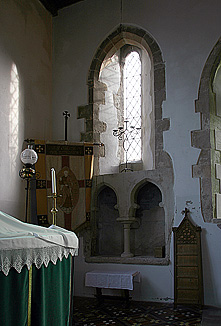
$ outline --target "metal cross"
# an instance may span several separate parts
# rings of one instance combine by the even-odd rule
[[[70,112],[69,114],[68,111],[64,111],[63,114],[65,121],[65,141],[67,141],[67,121],[70,116]]]

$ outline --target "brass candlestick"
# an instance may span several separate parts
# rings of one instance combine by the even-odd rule
[[[53,225],[56,225],[57,211],[58,213],[57,206],[57,199],[58,195],[57,197],[56,182],[56,173],[54,168],[51,168],[51,174],[52,190],[52,195],[47,197],[52,198],[53,198],[53,206],[51,210],[52,215],[53,219]]]
[[[53,199],[53,206],[51,210],[52,215],[53,225],[56,225],[57,215],[58,210],[57,207],[57,197],[58,197],[56,193],[55,193],[51,196]]]
[[[58,213],[57,204],[57,199],[58,197],[62,197],[62,195],[57,195],[57,193],[51,193],[53,194],[46,197],[51,198],[53,198],[53,206],[51,210],[52,216],[52,221],[53,225],[56,225],[57,219],[57,211]]]

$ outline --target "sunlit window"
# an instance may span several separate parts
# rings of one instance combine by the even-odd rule
[[[10,92],[11,96],[10,106],[9,117],[9,152],[11,164],[12,167],[15,167],[15,163],[18,152],[18,133],[19,111],[19,78],[17,68],[15,64],[13,63],[11,70]]]
[[[153,79],[151,73],[151,60],[149,54],[145,50],[134,45],[126,44],[113,54],[105,58],[102,63],[99,73],[98,83],[96,83],[94,93],[98,110],[96,116],[100,121],[96,126],[94,130],[98,139],[104,144],[103,151],[99,159],[100,174],[121,172],[128,171],[136,171],[144,169],[153,169],[154,163],[154,135],[155,131],[153,117]]]
[[[138,52],[134,51],[129,54],[125,57],[124,74],[124,129],[128,131],[124,140],[124,160],[129,162],[141,160],[141,61]]]

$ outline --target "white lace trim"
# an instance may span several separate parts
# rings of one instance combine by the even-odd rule
[[[3,272],[7,276],[11,268],[14,268],[19,274],[23,268],[26,264],[28,271],[33,263],[39,270],[43,264],[47,267],[50,261],[54,264],[56,264],[58,259],[61,261],[63,257],[67,258],[70,253],[73,257],[78,254],[78,248],[67,248],[60,246],[49,246],[42,248],[28,248],[24,249],[6,250],[0,250],[0,272]]]

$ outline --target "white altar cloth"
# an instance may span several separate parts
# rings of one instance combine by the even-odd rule
[[[43,227],[31,224],[25,223],[7,214],[0,211],[0,270],[7,276],[11,267],[15,268],[19,274],[25,264],[29,270],[31,266],[34,263],[38,269],[44,264],[46,268],[51,260],[55,265],[58,259],[62,260],[63,256],[67,258],[70,253],[73,257],[78,254],[78,239],[75,233],[53,225],[48,228]]]
[[[140,272],[136,271],[127,271],[123,272],[115,271],[102,271],[94,270],[96,271],[87,272],[85,278],[85,285],[90,287],[105,288],[118,289],[122,289],[133,290],[133,281],[140,282]]]

